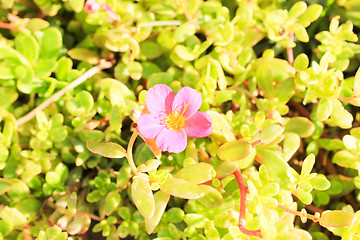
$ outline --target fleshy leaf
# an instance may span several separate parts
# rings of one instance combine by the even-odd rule
[[[236,161],[244,159],[244,158],[250,154],[252,147],[250,143],[243,140],[238,140],[234,141],[228,142],[219,147],[217,153],[220,159],[226,161]]]
[[[279,155],[273,151],[267,150],[263,150],[263,162],[266,167],[268,170],[270,176],[275,180],[284,188],[288,190],[290,190],[293,186],[287,174],[287,170],[290,166],[284,161],[283,161]]]
[[[234,141],[235,139],[235,137],[233,131],[231,127],[224,117],[224,116],[214,111],[207,111],[207,112],[210,116],[212,119],[212,121],[213,131],[211,135],[223,142]]]
[[[153,215],[155,211],[155,207],[154,196],[151,189],[149,182],[148,182],[144,179],[139,177],[135,177],[131,185],[131,195],[134,202],[137,208],[141,214],[145,219],[150,219]]]
[[[191,183],[185,180],[176,178],[168,178],[165,183],[164,183],[160,186],[160,190],[176,197],[187,199],[197,199],[203,197],[205,194],[204,190],[199,186],[193,183]]]
[[[238,167],[236,162],[226,161],[225,161],[221,163],[216,170],[216,177],[221,179],[232,174],[236,171]]]
[[[86,143],[87,148],[92,152],[103,156],[109,158],[123,158],[125,155],[126,157],[126,150],[121,146],[115,143],[101,143],[93,142],[90,138]]]
[[[206,182],[214,178],[216,173],[212,165],[203,162],[201,163],[193,164],[185,167],[179,170],[174,176],[176,178],[182,179],[192,183],[199,184]]]
[[[158,191],[158,192],[154,194],[155,208],[155,209],[154,213],[152,217],[148,219],[145,219],[145,227],[148,234],[151,234],[160,221],[161,218],[164,212],[168,202],[170,198],[170,195],[161,191]]]
[[[11,181],[10,181],[6,179],[0,179],[0,195],[4,194],[6,192],[10,189],[11,185]]]
[[[320,219],[319,224],[324,227],[343,227],[350,226],[353,224],[355,217],[353,213],[340,210],[335,210],[331,211],[327,211],[323,212]]]
[[[109,215],[119,206],[121,199],[120,193],[116,190],[113,191],[108,193],[105,199],[105,214],[108,215]]]
[[[216,208],[220,206],[222,204],[223,200],[221,193],[214,188],[210,186],[206,185],[200,185],[199,187],[203,189],[205,193],[205,196],[197,200],[201,203],[207,208]]]
[[[275,124],[270,124],[265,126],[262,130],[260,134],[260,137],[263,142],[261,143],[265,146],[271,144],[276,140],[278,139],[280,135],[284,132],[284,127],[280,124],[273,123]],[[275,143],[276,145],[276,142]]]
[[[315,129],[313,122],[306,118],[302,117],[295,117],[288,120],[285,125],[285,131],[288,132],[293,132],[297,133],[300,137],[305,138],[310,136],[314,133]]]

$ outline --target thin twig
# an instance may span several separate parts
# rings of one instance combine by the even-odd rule
[[[61,97],[68,91],[74,88],[88,79],[100,71],[104,69],[109,68],[113,65],[109,62],[102,59],[98,65],[90,69],[78,78],[62,89],[53,95],[31,111],[27,114],[19,119],[16,120],[17,127],[29,121],[36,116],[37,112],[41,111],[47,107],[52,103],[57,100]]]
[[[80,216],[89,217],[91,219],[101,222],[103,219],[104,221],[104,219],[97,216],[93,214],[85,212],[77,212],[76,211],[75,216]]]
[[[287,49],[288,61],[290,65],[293,65],[294,59],[293,53],[293,49],[292,47],[288,47]],[[289,40],[292,44],[294,41],[294,32],[290,31],[292,32],[289,32]]]
[[[245,225],[246,225],[245,219],[246,215],[246,196],[249,191],[244,179],[239,169],[237,169],[234,173],[235,178],[238,184],[240,191],[240,205],[239,218],[239,222],[238,226],[241,232],[248,235],[257,237],[262,238],[262,235],[260,230],[250,230],[246,229]]]

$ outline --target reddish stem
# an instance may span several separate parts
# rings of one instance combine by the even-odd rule
[[[0,28],[2,28],[12,30],[17,30],[18,28],[19,27],[8,23],[2,22],[0,20]]]
[[[239,169],[237,169],[234,173],[235,178],[239,186],[240,192],[240,203],[239,220],[239,224],[238,226],[241,232],[248,235],[258,237],[262,239],[262,235],[260,230],[250,230],[246,229],[245,224],[246,224],[245,220],[246,214],[246,196],[249,191],[244,179]]]
[[[293,65],[294,59],[293,53],[293,49],[292,47],[288,47],[287,49],[288,61],[290,65]],[[294,42],[294,34],[293,32],[289,32],[289,40],[291,43]]]

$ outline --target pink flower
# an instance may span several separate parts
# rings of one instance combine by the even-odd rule
[[[177,94],[175,95],[171,88],[163,84],[158,84],[149,89],[146,96],[146,106],[149,112],[141,115],[137,121],[138,129],[141,135],[148,139],[152,139],[156,138],[156,146],[163,151],[178,153],[184,151],[187,145],[187,137],[193,137],[198,138],[205,137],[211,134],[212,130],[212,120],[208,114],[204,112],[198,111],[202,103],[202,98],[200,93],[189,87],[185,87],[179,90]]]
[[[84,9],[86,13],[94,13],[100,10],[101,6],[96,0],[86,0],[85,4],[84,5]]]

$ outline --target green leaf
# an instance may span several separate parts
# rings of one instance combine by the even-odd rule
[[[316,116],[320,121],[324,121],[328,119],[329,118],[332,111],[332,102],[330,99],[326,98],[321,98],[319,102],[317,107]]]
[[[154,230],[160,221],[163,214],[170,198],[170,195],[166,193],[159,191],[158,192],[154,194],[155,208],[155,209],[154,213],[152,217],[148,219],[145,219],[145,224],[146,232],[149,234],[151,234]]]
[[[19,230],[26,225],[27,220],[25,216],[18,210],[15,208],[11,208],[7,206],[0,208],[0,218],[12,224],[14,227],[15,228]]]
[[[305,205],[311,204],[311,203],[313,199],[311,193],[303,190],[301,188],[297,188],[295,193],[294,194],[297,198],[305,204],[307,204]]]
[[[74,12],[79,12],[83,9],[84,3],[85,0],[68,0],[68,2],[72,10],[76,11]]]
[[[295,3],[290,9],[288,15],[289,18],[296,18],[302,14],[306,11],[307,7],[306,3],[302,1],[299,1]]]
[[[202,197],[206,194],[205,193],[201,187],[193,183],[191,183],[182,179],[172,178],[168,178],[165,183],[164,183],[160,186],[160,190],[176,197],[187,199],[197,199]]]
[[[182,24],[178,27],[176,29],[174,33],[174,37],[177,42],[181,42],[185,41],[187,37],[194,35],[196,31],[196,27],[191,23],[189,22],[185,22],[187,23]]]
[[[201,198],[200,198],[197,200],[207,208],[216,208],[220,206],[223,202],[223,198],[221,193],[213,187],[205,185],[200,185],[199,187],[205,192],[205,196]]]
[[[126,156],[126,150],[121,146],[115,143],[96,143],[89,139],[86,143],[87,148],[92,152],[103,156],[109,158],[121,158],[125,156]]]
[[[35,199],[26,199],[16,204],[15,207],[18,210],[27,217],[33,216],[38,214],[42,205],[42,204],[39,200]]]
[[[155,73],[150,76],[148,80],[147,88],[149,89],[155,85],[157,84],[161,84],[170,85],[170,84],[173,80],[173,76],[166,72],[161,72],[159,73]]]
[[[50,23],[47,21],[43,19],[39,18],[31,18],[29,21],[28,25],[27,23],[27,28],[31,31],[35,32],[39,30],[45,29],[45,28],[49,27]]]
[[[307,156],[304,161],[302,166],[301,173],[301,177],[305,177],[309,175],[310,174],[315,163],[315,155],[313,154],[311,154]]]
[[[331,211],[327,211],[323,212],[320,219],[319,224],[324,227],[337,227],[335,228],[341,227],[345,227],[353,225],[355,218],[354,214],[350,212],[346,212],[341,210],[335,210]]]
[[[179,57],[183,60],[186,61],[191,61],[195,59],[196,57],[196,56],[192,51],[191,49],[182,45],[176,45],[174,49],[174,51],[177,55]]]
[[[296,38],[298,38],[299,41],[304,42],[308,42],[309,40],[309,36],[305,28],[305,27],[300,24],[295,24],[294,31]]]
[[[55,172],[51,171],[46,173],[45,179],[48,184],[53,187],[60,187],[61,180],[60,179],[60,178]]]
[[[174,176],[176,178],[182,179],[192,183],[199,184],[209,181],[214,178],[216,173],[212,165],[203,162],[201,163],[200,163],[189,165],[179,170]],[[198,174],[194,175],[195,171]]]
[[[330,115],[332,120],[340,127],[344,129],[348,129],[352,127],[353,117],[344,107],[340,101],[336,99],[333,99],[332,103],[332,107],[333,109]]]
[[[77,93],[74,98],[66,102],[66,107],[70,114],[74,116],[81,116],[87,114],[91,111],[94,105],[94,100],[91,94],[87,91],[83,90],[83,91]]]
[[[213,130],[211,134],[214,138],[218,139],[222,142],[227,142],[236,140],[232,129],[230,125],[226,120],[224,116],[214,111],[207,111],[212,120],[212,122]]]
[[[191,213],[184,215],[184,222],[188,225],[197,228],[204,228],[205,225],[208,220],[207,218],[200,214]]]
[[[73,59],[79,60],[80,61],[84,61],[89,63],[95,65],[99,63],[100,57],[97,53],[89,49],[85,48],[73,48],[68,51],[68,55]]]
[[[281,155],[282,157],[286,162],[296,153],[300,146],[301,140],[298,134],[289,132],[290,133],[284,133],[283,148],[283,152]]]
[[[27,58],[30,63],[33,64],[36,62],[39,56],[39,45],[34,37],[30,35],[22,34],[18,34],[15,39],[15,46],[16,50],[20,52],[25,58]]]
[[[0,219],[0,234],[4,237],[11,233],[13,229],[13,226],[11,222],[9,221],[4,220]]]
[[[250,154],[252,147],[250,143],[246,141],[242,140],[236,140],[238,141],[234,141],[228,142],[220,146],[217,151],[217,154],[220,159],[226,161],[236,161],[244,159],[244,158]]]
[[[14,102],[15,102],[18,97],[18,93],[15,90],[7,88],[0,87],[0,97],[1,95],[0,102],[0,107],[6,107],[10,105]]]
[[[290,190],[293,188],[293,184],[291,183],[290,179],[287,174],[287,170],[290,166],[285,162],[283,160],[278,154],[273,151],[268,150],[264,149],[263,152],[263,162],[266,167],[268,170],[270,176],[277,182],[285,189]]]
[[[261,130],[260,135],[260,139],[262,140],[262,144],[266,146],[266,145],[270,145],[275,143],[273,142],[279,139],[283,133],[284,132],[284,128],[281,124],[277,123],[273,123],[268,125],[267,125]],[[277,142],[275,142],[276,145]]]
[[[44,34],[41,39],[40,50],[40,58],[48,60],[53,59],[57,59],[60,53],[60,50],[62,46],[62,35],[60,31],[56,28],[55,27],[51,27],[46,29],[43,31]]]
[[[300,137],[304,138],[309,137],[314,133],[315,129],[315,127],[312,121],[306,118],[302,117],[293,117],[286,122],[285,127],[285,131],[288,132],[292,132],[297,133]]]
[[[309,26],[311,22],[313,22],[318,19],[322,12],[323,8],[321,5],[317,4],[311,4],[306,10],[303,14],[298,17],[298,23],[305,27],[307,27]]]
[[[105,214],[108,215],[112,214],[116,209],[119,205],[121,200],[120,192],[119,194],[118,190],[115,190],[108,193],[105,198]]]
[[[135,177],[131,185],[131,196],[137,208],[141,214],[144,218],[149,220],[153,215],[155,211],[155,207],[154,196],[151,189],[149,182],[148,182],[144,179],[139,177]]]
[[[142,55],[146,57],[146,59],[150,60],[154,59],[158,57],[162,54],[161,49],[157,43],[147,40],[149,41],[145,41],[140,44],[140,51]]]
[[[235,162],[225,161],[221,163],[216,170],[216,177],[220,179],[224,178],[234,173],[238,168],[237,163]]]
[[[327,180],[325,176],[318,175],[309,180],[312,185],[314,189],[322,191],[326,190],[331,187],[329,186],[331,185],[329,181]]]
[[[0,181],[0,195],[4,194],[6,192],[10,189],[11,185],[11,181],[7,179],[1,178]]]
[[[295,69],[300,70],[306,70],[308,68],[309,64],[309,60],[306,54],[304,53],[299,54],[295,59],[294,62],[294,64],[293,64]]]

